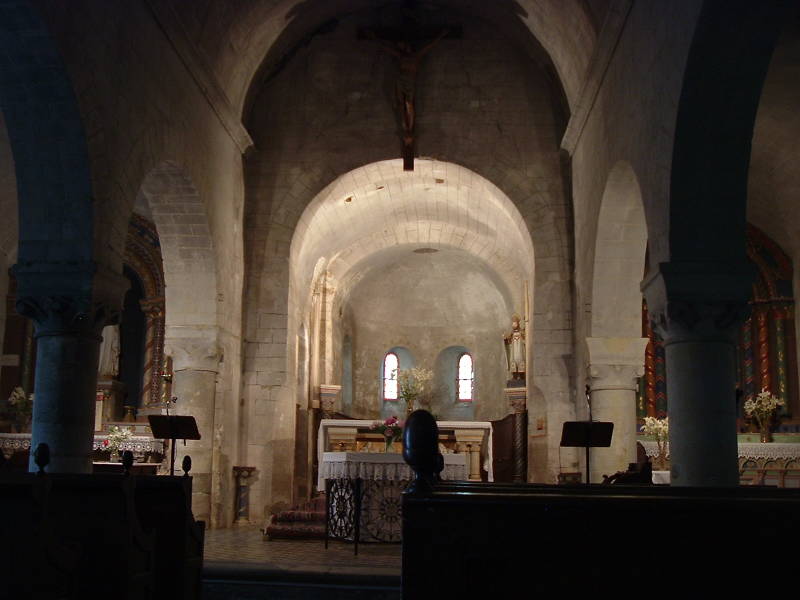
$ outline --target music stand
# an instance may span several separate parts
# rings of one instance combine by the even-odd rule
[[[177,439],[190,440],[200,440],[201,436],[198,430],[195,418],[191,416],[167,415],[148,415],[149,424],[154,438],[171,440],[170,476],[174,476],[175,452],[175,443]]]
[[[578,421],[576,422],[564,422],[562,432],[560,447],[581,447],[585,448],[586,456],[586,462],[587,486],[590,482],[590,468],[589,457],[590,447],[610,447],[613,431],[614,422]]]

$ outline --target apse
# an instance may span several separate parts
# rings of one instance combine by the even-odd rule
[[[515,206],[495,185],[472,171],[451,163],[418,158],[414,172],[403,172],[401,159],[372,163],[339,177],[316,197],[301,216],[290,250],[289,340],[299,344],[298,331],[309,331],[310,382],[297,390],[299,398],[309,393],[307,406],[314,406],[313,390],[322,384],[341,385],[341,401],[336,411],[353,418],[376,418],[405,412],[396,402],[383,397],[384,360],[389,352],[397,353],[400,370],[414,366],[431,370],[430,408],[440,419],[501,419],[507,412],[502,391],[508,378],[503,335],[510,330],[512,315],[529,315],[533,276],[533,249],[527,228]],[[473,366],[470,398],[457,398],[457,360],[468,353]]]
[[[334,313],[343,315],[334,329],[334,349],[343,348],[345,337],[353,341],[353,395],[352,416],[364,418],[403,416],[405,409],[398,401],[384,398],[381,371],[385,354],[398,347],[410,353],[412,365],[433,371],[430,411],[442,420],[497,419],[505,415],[505,402],[501,392],[507,378],[503,334],[508,327],[508,317],[514,311],[511,294],[507,286],[485,262],[466,251],[451,247],[434,248],[405,244],[377,252],[355,265],[351,276],[359,278],[359,282],[333,305]],[[461,353],[470,354],[474,364],[474,394],[462,401],[455,394],[456,368]]]

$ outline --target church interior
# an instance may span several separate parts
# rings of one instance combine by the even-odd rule
[[[16,597],[82,597],[92,583],[46,586],[26,596],[25,580],[84,581],[85,559],[52,563],[40,557],[94,544],[85,533],[103,523],[133,565],[140,545],[155,544],[154,565],[118,570],[106,553],[90,551],[97,590],[114,580],[134,598],[167,597],[256,598],[208,570],[216,558],[236,562],[237,548],[253,547],[256,567],[265,548],[292,548],[299,563],[329,544],[338,569],[363,559],[390,573],[371,593],[368,562],[338,598],[426,598],[415,583],[437,556],[412,552],[444,538],[467,545],[482,535],[447,537],[458,514],[469,524],[490,493],[496,505],[530,493],[530,505],[507,509],[523,521],[558,490],[587,502],[619,488],[619,500],[707,494],[730,504],[760,494],[791,516],[761,541],[800,531],[800,342],[793,290],[800,285],[800,4],[795,0],[147,0],[0,0],[0,261],[0,491],[0,507],[23,518],[0,527],[3,545],[27,548],[3,567]],[[430,422],[435,424],[436,469],[413,452]],[[182,542],[169,552],[191,585],[158,570],[169,535]],[[454,510],[420,533],[434,497]],[[403,494],[410,479],[430,476],[444,481]],[[461,572],[470,569],[450,556],[437,564]],[[124,506],[140,525],[108,508]]]

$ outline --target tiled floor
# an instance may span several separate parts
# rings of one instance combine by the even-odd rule
[[[360,544],[358,557],[353,555],[353,544],[331,541],[326,551],[322,540],[265,540],[257,527],[236,528],[211,530],[206,532],[204,557],[206,565],[236,565],[244,567],[291,573],[305,573],[399,577],[401,569],[401,548],[399,544]]]

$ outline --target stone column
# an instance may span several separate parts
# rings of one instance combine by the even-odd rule
[[[92,469],[91,454],[95,420],[97,373],[102,329],[105,324],[118,318],[121,297],[127,285],[121,276],[99,271],[93,262],[85,262],[67,266],[58,264],[35,264],[15,265],[14,272],[18,283],[17,312],[34,320],[37,345],[35,375],[30,470],[38,470],[33,459],[33,450],[42,442],[50,446],[49,472],[89,473]]]
[[[221,475],[212,473],[212,455],[214,428],[216,380],[219,369],[220,356],[216,327],[190,326],[175,326],[169,328],[165,342],[165,350],[173,359],[173,380],[172,395],[177,397],[174,410],[177,414],[194,416],[202,439],[195,441],[187,441],[185,448],[182,441],[177,441],[176,460],[179,464],[182,455],[189,454],[192,458],[193,492],[192,507],[195,518],[210,523],[212,478]]]
[[[694,486],[738,486],[738,454],[736,433],[735,362],[735,340],[737,330],[747,313],[747,303],[754,274],[752,266],[746,263],[663,263],[642,285],[653,325],[664,340],[669,401],[671,485]]]
[[[637,379],[644,374],[645,351],[649,340],[645,338],[586,338],[589,363],[588,373],[592,418],[596,421],[609,421],[615,424],[610,448],[594,448],[590,450],[590,469],[591,481],[600,483],[602,476],[626,470],[629,463],[636,461],[636,401]]]
[[[515,387],[505,388],[504,393],[509,403],[509,407],[513,416],[512,453],[513,459],[513,482],[526,482],[527,476],[527,387]]]
[[[233,470],[236,483],[236,508],[235,512],[234,525],[245,525],[250,524],[249,513],[249,486],[251,478],[256,469],[251,466],[233,466]]]

